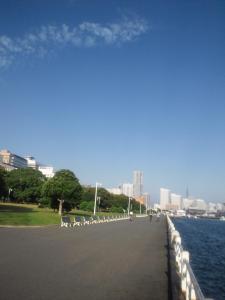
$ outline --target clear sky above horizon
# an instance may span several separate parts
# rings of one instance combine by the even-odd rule
[[[197,0],[181,1],[145,0],[134,1],[104,0],[47,0],[43,1],[25,0],[0,0],[0,90],[1,124],[0,147],[21,155],[32,155],[40,162],[52,165],[57,169],[66,168],[73,170],[82,183],[93,184],[98,180],[106,187],[114,187],[123,182],[132,182],[132,170],[142,170],[144,174],[144,187],[155,203],[159,198],[159,187],[166,187],[184,196],[187,185],[191,195],[213,202],[225,202],[225,1]]]

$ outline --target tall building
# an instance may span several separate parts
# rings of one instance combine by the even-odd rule
[[[182,202],[182,198],[181,195],[178,195],[174,193],[171,193],[170,198],[171,209],[176,210],[181,209]]]
[[[16,168],[26,168],[28,167],[26,159],[22,157],[12,153],[8,150],[4,150],[6,149],[2,150],[1,149],[0,154],[2,163],[13,167]]]
[[[143,193],[144,200],[144,204],[146,207],[146,209],[150,208],[150,194],[148,193]]]
[[[170,191],[169,189],[161,188],[160,189],[160,208],[163,210],[169,209],[170,203]]]
[[[134,171],[133,174],[133,195],[134,197],[138,197],[142,196],[143,192],[143,172],[141,171]]]
[[[129,183],[123,183],[121,186],[121,190],[122,194],[127,195],[125,196],[132,197],[133,195],[133,184]]]

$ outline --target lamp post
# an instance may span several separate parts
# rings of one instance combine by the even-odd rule
[[[96,215],[96,211],[97,197],[97,190],[98,186],[101,186],[101,183],[96,182],[95,195],[94,209],[94,215]]]
[[[98,203],[98,211],[100,211],[100,210],[101,196],[100,198],[98,195],[97,199]]]
[[[146,214],[147,216],[148,210],[148,201],[147,200],[148,200],[146,196]]]
[[[140,216],[141,214],[141,201],[140,203]]]
[[[9,188],[8,193],[8,201],[10,201],[10,193],[14,190],[11,188]]]
[[[130,202],[132,199],[132,197],[129,197],[128,208],[128,216],[130,213]]]

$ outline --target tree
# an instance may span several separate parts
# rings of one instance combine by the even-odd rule
[[[8,193],[8,187],[6,182],[7,172],[8,171],[6,171],[2,168],[0,166],[0,199],[3,198],[7,197]]]
[[[94,201],[84,201],[80,203],[80,207],[79,207],[80,209],[85,211],[89,211],[93,212],[94,206]]]
[[[82,188],[79,182],[79,181],[73,172],[69,170],[64,170],[64,169],[55,173],[55,176],[47,181],[43,186],[42,190],[42,194],[45,200],[46,199],[50,199],[50,204],[52,208],[58,208],[60,216],[62,213],[63,207],[63,203],[66,202],[67,210],[68,208],[68,204],[69,204],[73,207],[77,206],[80,202],[82,194]]]
[[[42,186],[46,180],[46,178],[40,171],[29,168],[21,168],[23,169],[18,169],[10,171],[7,176],[6,179],[8,187],[12,190],[11,194],[12,199],[18,202],[29,202],[33,203],[39,201],[41,197],[41,190]]]

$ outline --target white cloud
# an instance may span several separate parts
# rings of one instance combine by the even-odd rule
[[[51,25],[43,26],[38,30],[26,34],[22,37],[15,38],[11,38],[5,35],[0,36],[0,68],[4,68],[13,63],[13,61],[21,55],[30,55],[43,56],[57,47],[63,46],[84,47],[93,47],[99,45],[118,45],[126,42],[130,42],[134,40],[139,36],[147,31],[148,27],[146,21],[142,19],[133,19],[123,18],[121,22],[103,25],[98,23],[84,22],[75,27],[71,27],[65,24],[58,26]]]

